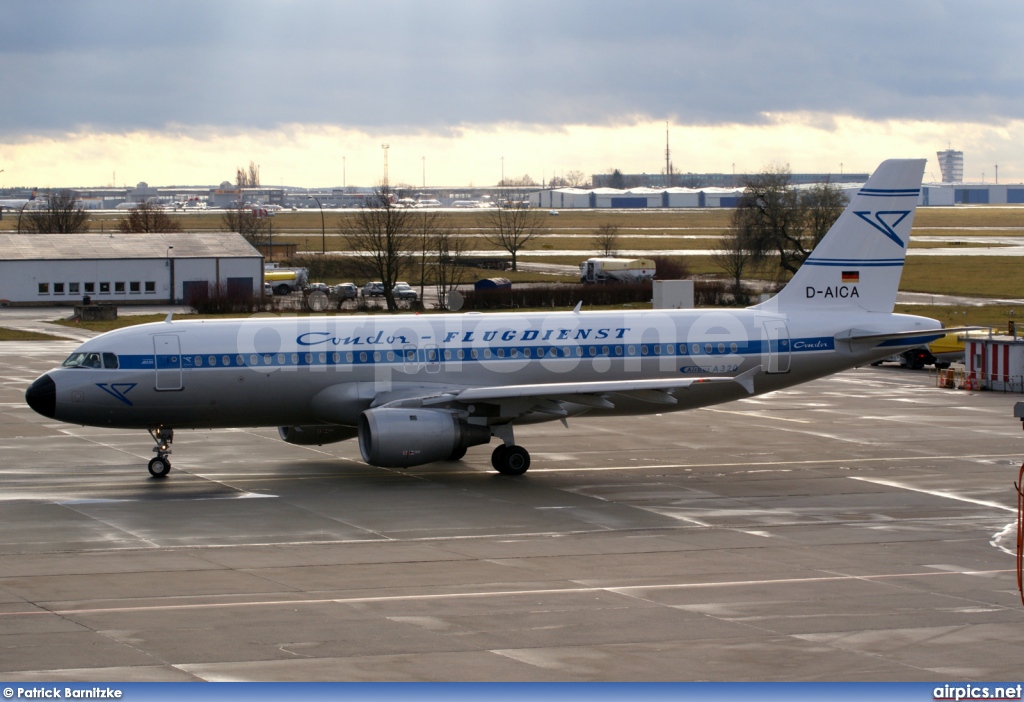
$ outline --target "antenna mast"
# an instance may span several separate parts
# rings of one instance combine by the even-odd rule
[[[665,169],[666,177],[666,185],[671,188],[672,184],[672,179],[670,155],[669,140],[669,123],[666,119],[666,136],[665,159],[666,165]]]

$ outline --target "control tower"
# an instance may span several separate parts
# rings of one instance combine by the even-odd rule
[[[958,183],[963,181],[963,152],[950,149],[937,152],[938,161],[942,176],[942,183]]]

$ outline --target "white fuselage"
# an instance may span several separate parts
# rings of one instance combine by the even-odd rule
[[[55,386],[54,418],[76,424],[133,428],[195,428],[334,424],[355,427],[362,411],[392,399],[445,389],[535,383],[575,383],[642,378],[731,377],[760,367],[753,380],[755,394],[762,394],[876,360],[936,338],[939,324],[929,318],[879,313],[829,313],[804,310],[789,315],[749,309],[316,317],[256,317],[247,319],[178,321],[143,325],[110,332],[84,343],[77,352],[116,355],[118,368],[59,368],[49,372]],[[668,405],[620,396],[611,408],[563,402],[570,415],[660,413],[720,403],[748,396],[746,389],[734,383],[695,384],[677,395],[678,402]],[[851,330],[875,334],[919,331],[923,334],[875,345],[850,345],[835,336]],[[551,414],[531,413],[508,418],[520,423],[559,419]],[[490,422],[504,421],[499,410]]]

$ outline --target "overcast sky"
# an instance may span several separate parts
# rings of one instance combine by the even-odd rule
[[[110,182],[213,183],[233,177],[234,167],[255,160],[266,182],[300,185],[372,184],[381,177],[386,141],[392,181],[434,184],[492,184],[502,175],[540,177],[567,170],[657,172],[664,167],[665,121],[670,123],[674,167],[683,171],[752,170],[773,162],[790,163],[794,171],[870,171],[886,156],[924,156],[938,178],[934,152],[950,144],[965,151],[965,180],[992,179],[996,162],[1002,178],[1024,179],[1024,55],[1024,3],[1005,2],[927,2],[601,1],[437,2],[394,0],[384,3],[285,0],[121,2],[95,0],[6,0],[0,30],[0,183],[7,185],[98,185]]]

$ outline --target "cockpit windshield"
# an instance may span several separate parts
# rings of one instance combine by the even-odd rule
[[[116,354],[91,352],[85,353],[81,352],[77,352],[72,354],[63,362],[62,367],[69,368],[101,368],[114,369],[118,368],[118,362]]]

